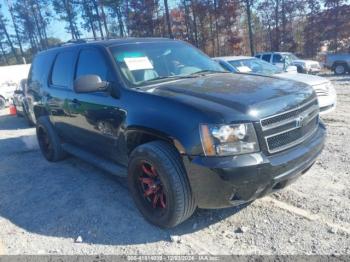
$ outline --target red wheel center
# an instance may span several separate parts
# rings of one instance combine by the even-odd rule
[[[154,209],[158,208],[162,208],[162,209],[166,207],[166,200],[164,192],[163,187],[158,174],[154,166],[147,162],[143,162],[141,168],[142,166],[142,174],[139,178],[143,192],[143,196],[151,203]]]

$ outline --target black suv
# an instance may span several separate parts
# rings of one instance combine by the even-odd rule
[[[138,208],[147,220],[162,227],[173,227],[190,217],[197,208],[219,208],[242,204],[283,188],[309,169],[323,149],[325,138],[325,128],[319,119],[319,110],[316,96],[312,88],[301,83],[264,76],[229,73],[200,51],[186,43],[169,39],[144,38],[140,39],[126,39],[73,43],[39,53],[32,64],[28,84],[33,101],[32,108],[37,120],[36,126],[37,136],[41,150],[47,161],[59,161],[69,153],[114,174],[127,177],[130,191]]]

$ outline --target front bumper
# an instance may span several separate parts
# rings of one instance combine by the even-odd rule
[[[191,186],[192,191],[196,200],[198,207],[203,208],[220,208],[238,205],[248,202],[283,188],[294,181],[311,167],[322,150],[324,145],[326,134],[324,125],[320,124],[318,130],[312,137],[295,147],[280,153],[268,156],[261,152],[252,154],[241,155],[232,157],[208,157],[200,156],[192,157],[184,156],[184,162]]]

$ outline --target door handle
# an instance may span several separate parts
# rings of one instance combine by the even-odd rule
[[[70,101],[69,104],[71,107],[76,108],[80,106],[81,104],[79,100],[75,99],[74,99]]]

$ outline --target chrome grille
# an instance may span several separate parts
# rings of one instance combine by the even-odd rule
[[[294,146],[301,143],[310,136],[317,130],[318,124],[319,106],[316,98],[296,108],[261,120],[260,123],[262,130],[267,149],[269,153],[276,153]]]

